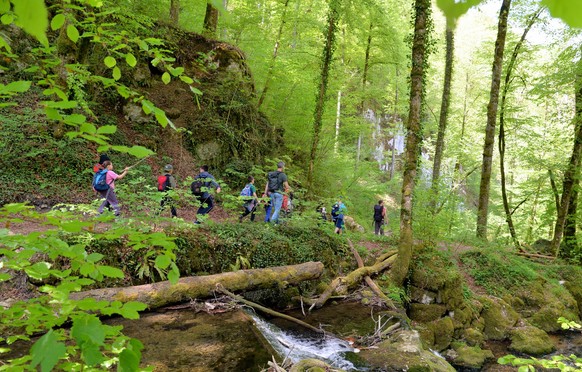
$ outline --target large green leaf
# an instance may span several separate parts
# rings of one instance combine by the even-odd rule
[[[41,371],[51,371],[54,367],[60,358],[65,356],[66,352],[66,347],[64,343],[58,341],[57,337],[53,331],[54,330],[49,330],[45,335],[35,342],[30,351],[32,358],[31,365],[34,369],[39,363],[41,367]]]
[[[48,40],[46,36],[46,31],[48,27],[48,12],[44,0],[19,0],[13,2],[14,8],[14,12],[18,18],[18,25],[25,31],[38,39],[43,45],[48,47]]]
[[[104,326],[96,316],[88,314],[82,314],[80,317],[73,320],[73,324],[71,328],[71,335],[77,342],[79,344],[86,342],[90,342],[96,345],[103,345],[105,340],[105,330]]]
[[[447,19],[447,23],[448,27],[454,27],[456,21],[472,7],[477,5],[484,0],[437,0],[437,6],[442,10],[445,15]]]
[[[106,56],[104,59],[104,64],[109,68],[111,68],[115,66],[116,64],[117,63],[115,58],[111,56]]]
[[[123,271],[117,268],[112,267],[108,266],[97,266],[98,271],[102,274],[107,277],[116,278],[120,278],[120,279],[124,278],[124,274]]]
[[[576,28],[582,28],[582,1],[578,0],[542,0],[541,3],[548,8],[552,16],[561,19],[565,22],[570,26]]]
[[[52,18],[50,25],[52,30],[57,30],[61,28],[64,24],[66,19],[64,15],[65,14],[59,13]]]
[[[66,29],[66,33],[70,40],[71,40],[76,43],[78,40],[80,35],[78,30],[74,25],[70,24],[69,24]]]
[[[128,153],[134,156],[139,158],[143,158],[154,154],[154,152],[142,146],[132,146],[132,147],[128,149]]]

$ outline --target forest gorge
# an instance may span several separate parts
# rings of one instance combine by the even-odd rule
[[[578,207],[582,144],[582,12],[576,0],[411,0],[213,0],[188,2],[177,0],[0,0],[0,370],[170,370],[146,364],[148,347],[105,319],[119,317],[136,321],[149,311],[221,296],[224,302],[244,304],[279,318],[288,309],[332,312],[330,304],[352,301],[378,315],[377,326],[348,336],[357,339],[367,370],[389,371],[524,370],[551,368],[567,371],[582,370],[582,254]],[[279,161],[285,161],[293,207],[279,225],[263,223],[263,204],[259,205],[257,222],[238,222],[243,202],[240,191],[253,175],[259,195]],[[92,166],[106,152],[118,171],[131,167],[115,189],[122,206],[122,217],[96,212],[101,201],[91,188]],[[199,226],[192,223],[200,203],[190,193],[190,183],[205,163],[223,190],[215,195],[217,207]],[[321,360],[306,359],[291,364],[278,354],[256,368],[271,371],[341,370]],[[156,190],[156,177],[171,163],[179,186],[168,194],[177,206],[178,219],[158,207],[164,195]],[[341,197],[347,208],[346,231],[338,236],[321,214]],[[374,236],[372,213],[379,199],[387,205],[386,235]],[[287,315],[301,326],[324,334],[303,312],[305,322]],[[558,339],[571,340],[567,352],[556,351]],[[492,347],[496,342],[506,345],[501,354]]]

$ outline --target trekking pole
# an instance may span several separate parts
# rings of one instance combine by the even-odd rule
[[[129,169],[130,169],[136,166],[146,159],[150,157],[151,156],[147,156],[143,158],[139,160],[139,161],[132,165],[126,168]]]

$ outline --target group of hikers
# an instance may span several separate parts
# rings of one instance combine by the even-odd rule
[[[287,206],[290,202],[289,196],[292,192],[288,182],[288,178],[284,171],[285,163],[281,161],[277,164],[277,170],[267,173],[267,181],[261,199],[266,201],[264,222],[278,224],[282,209],[287,210]],[[131,167],[127,167],[118,175],[113,169],[113,163],[107,154],[102,154],[98,162],[93,168],[93,189],[104,199],[98,209],[98,213],[102,214],[106,208],[113,211],[116,217],[120,215],[120,208],[115,191],[115,181],[124,178]],[[217,193],[221,193],[221,187],[209,171],[207,164],[199,167],[199,173],[191,184],[191,192],[196,197],[200,204],[196,214],[195,224],[201,224],[201,217],[208,214],[214,207],[214,198],[211,188]],[[173,165],[166,164],[163,169],[163,174],[158,177],[158,191],[165,193],[160,203],[160,210],[164,210],[169,205],[172,217],[177,217],[177,210],[169,191],[177,188],[176,179],[173,174]],[[241,223],[245,217],[250,215],[250,220],[254,222],[257,208],[260,204],[254,177],[248,175],[248,182],[239,194],[244,199],[243,210],[238,219]],[[342,197],[338,197],[336,203],[332,206],[331,217],[335,227],[335,234],[341,234],[345,228],[345,215],[348,210],[342,201]],[[374,226],[376,235],[384,235],[383,226],[386,222],[386,210],[381,199],[374,207]],[[328,220],[323,206],[320,210],[324,220]]]

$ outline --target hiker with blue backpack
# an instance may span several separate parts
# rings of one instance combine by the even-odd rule
[[[331,211],[332,221],[335,226],[335,234],[342,234],[345,225],[344,222],[344,216],[347,211],[346,205],[342,202],[342,197],[340,196],[337,201],[332,207]]]
[[[242,222],[243,218],[250,214],[251,215],[250,220],[253,223],[255,219],[255,214],[256,208],[258,204],[258,200],[256,192],[256,188],[254,185],[255,180],[253,176],[248,176],[248,182],[242,190],[240,194],[244,201],[243,207],[245,209],[239,218],[239,222]]]
[[[115,216],[120,216],[120,209],[115,192],[115,181],[121,179],[126,176],[129,169],[129,167],[124,168],[123,173],[118,174],[113,171],[113,166],[112,161],[108,160],[103,162],[103,169],[95,173],[93,181],[93,188],[105,199],[100,206],[98,210],[98,214],[102,214],[105,207],[109,204],[113,207]]]
[[[158,177],[158,191],[165,193],[160,203],[160,212],[163,211],[166,205],[169,205],[171,213],[172,218],[177,218],[177,211],[173,200],[171,196],[168,191],[176,189],[177,183],[175,177],[172,175],[173,171],[173,166],[170,164],[166,164],[164,167],[164,174]]]
[[[287,193],[291,191],[288,183],[288,179],[286,175],[283,171],[285,163],[281,161],[277,165],[277,170],[267,173],[267,182],[264,194],[270,197],[273,213],[270,217],[270,222],[276,224],[279,222],[279,216],[283,202],[284,193]]]
[[[209,192],[211,187],[216,189],[216,193],[220,193],[221,189],[220,185],[216,181],[214,177],[208,172],[209,168],[208,165],[202,165],[199,169],[200,173],[195,178],[191,185],[191,191],[201,204],[197,212],[197,216],[195,224],[201,224],[199,217],[207,214],[214,208],[214,202],[213,195]]]

